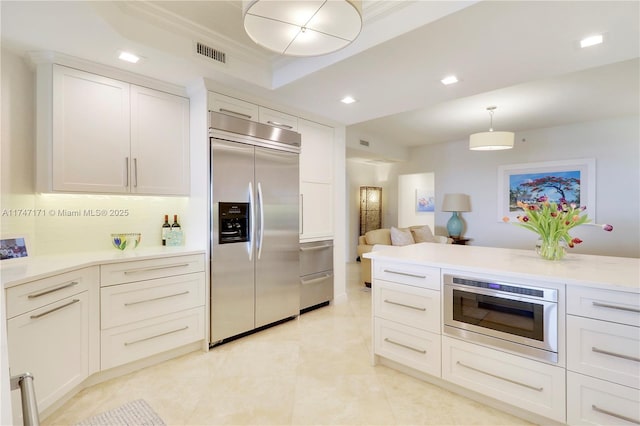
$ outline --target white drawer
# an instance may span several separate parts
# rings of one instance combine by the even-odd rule
[[[376,354],[397,362],[419,371],[435,376],[440,377],[441,373],[441,335],[428,332],[379,318],[374,318],[375,335],[374,350]]]
[[[152,318],[204,305],[205,301],[205,273],[194,273],[185,275],[105,287],[101,288],[101,328],[105,329],[126,324],[135,321]]]
[[[373,260],[374,278],[394,282],[425,288],[436,290],[440,290],[440,269],[419,265],[406,264],[391,262],[379,261]]]
[[[185,256],[166,257],[155,259],[117,263],[113,264],[101,265],[100,270],[100,282],[102,287],[106,286],[152,279],[204,271],[205,266],[204,255],[189,255]]]
[[[640,294],[583,287],[567,286],[567,313],[587,317],[636,326],[640,326]]]
[[[442,338],[443,354],[442,378],[482,394],[560,422],[565,422],[565,372],[564,368],[538,362],[443,336]]]
[[[435,333],[440,334],[441,330],[440,321],[440,292],[434,290],[426,289],[386,282],[379,279],[373,287],[373,293],[375,316],[383,318]]]
[[[98,267],[85,268],[30,282],[6,289],[6,299],[7,318],[11,318],[46,305],[82,292],[89,289],[91,285],[98,286]]]
[[[209,110],[253,121],[258,121],[259,117],[259,106],[255,104],[235,98],[213,92],[209,92]]]
[[[259,107],[259,122],[267,124],[289,130],[296,131],[298,130],[298,121],[297,117],[277,111],[262,107]]]
[[[630,388],[594,378],[571,372],[567,372],[567,424],[572,425],[627,425],[640,423],[640,390]]]
[[[636,327],[569,315],[567,319],[567,369],[636,388],[640,388],[640,328]]]
[[[137,360],[204,339],[204,307],[199,307],[193,309],[163,316],[150,320],[143,321],[102,331],[101,350],[101,369],[104,370]]]

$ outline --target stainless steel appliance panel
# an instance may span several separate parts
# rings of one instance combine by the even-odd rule
[[[255,275],[252,248],[254,236],[252,219],[250,217],[250,241],[231,244],[219,244],[219,202],[252,202],[252,191],[254,176],[254,146],[212,139],[211,144],[211,167],[214,172],[211,178],[212,187],[211,210],[212,229],[211,248],[211,341],[215,342],[253,329],[255,308],[254,289],[254,281]]]
[[[256,297],[255,326],[260,327],[299,313],[299,255],[298,251],[299,233],[299,154],[258,147],[255,147],[256,201],[256,278],[255,293]]]
[[[318,273],[306,275],[300,278],[301,287],[300,292],[300,310],[305,309],[329,301],[333,299],[333,284],[334,278],[332,269]]]
[[[333,285],[334,281],[333,270],[333,240],[326,240],[324,241],[310,242],[300,244],[300,310],[304,310],[329,301],[333,299]]]
[[[300,275],[303,276],[321,271],[333,270],[333,243],[331,240],[321,241],[300,244]]]

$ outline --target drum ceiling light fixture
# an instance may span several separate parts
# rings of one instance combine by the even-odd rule
[[[486,107],[490,114],[490,127],[488,132],[477,133],[470,135],[469,144],[469,150],[501,150],[513,148],[515,136],[513,132],[498,131],[494,131],[492,122],[494,110],[498,107],[495,106]]]
[[[267,49],[283,55],[300,56],[315,56],[322,55],[336,51],[345,47],[355,40],[360,33],[362,27],[361,0],[293,0],[289,1],[275,0],[243,0],[243,18],[245,31],[254,42]]]

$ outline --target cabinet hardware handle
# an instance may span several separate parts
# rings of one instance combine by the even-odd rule
[[[223,108],[219,108],[219,111],[224,113],[228,113],[243,117],[247,117],[245,118],[250,119],[253,117],[250,115],[246,114]]]
[[[124,306],[130,306],[139,304],[144,303],[160,300],[174,297],[184,295],[189,293],[189,291],[185,291],[183,292],[169,295],[157,297],[155,298],[132,302],[125,303]]]
[[[30,318],[33,319],[38,319],[52,313],[67,307],[76,303],[80,301],[79,299],[73,299],[73,300],[65,304],[47,311],[36,315],[31,315]]]
[[[426,311],[426,309],[425,307],[421,307],[409,305],[393,301],[386,299],[383,301],[386,303],[395,305],[412,309],[422,311]]]
[[[535,391],[542,392],[544,388],[542,387],[536,387],[517,381],[507,378],[490,373],[465,364],[457,360],[457,364],[463,367],[482,374],[512,383]]]
[[[592,351],[598,353],[607,355],[620,358],[637,362],[640,362],[640,358],[618,353],[608,351],[600,349],[596,347],[592,347]]]
[[[422,349],[418,349],[401,343],[395,341],[388,338],[385,338],[384,341],[410,350],[423,354],[426,354],[427,351]]]
[[[189,266],[189,263],[185,263],[183,264],[175,264],[164,266],[153,267],[143,268],[132,270],[124,271],[124,275],[151,271],[158,270],[168,269],[181,267],[185,267]]]
[[[138,176],[137,158],[135,158],[133,159],[134,169],[134,187],[137,188],[138,184]]]
[[[592,405],[592,409],[597,412],[601,413],[632,423],[640,425],[639,421],[633,418],[622,415],[603,409],[600,408],[593,404]]]
[[[49,289],[41,292],[28,295],[28,299],[32,299],[40,297],[61,290],[77,285],[78,283],[77,281],[73,281],[64,285],[54,288]]]
[[[156,335],[129,342],[125,342],[123,346],[127,346],[139,343],[153,339],[171,334],[183,331],[189,328],[189,326],[186,326],[179,329],[177,329],[166,332]]]
[[[314,251],[327,249],[332,247],[332,245],[319,245],[321,246],[307,247],[300,247],[300,251],[304,251],[302,252],[309,251]]]
[[[410,277],[424,279],[428,277],[425,275],[421,275],[403,272],[396,271],[385,269],[384,268],[383,272],[388,273],[406,276]]]
[[[592,302],[592,305],[597,307],[601,307],[614,309],[633,312],[640,313],[640,309],[636,308],[627,307],[616,305],[609,304],[598,302]]]
[[[129,185],[129,157],[125,157],[125,187],[128,187]]]
[[[327,278],[331,277],[331,274],[326,274],[323,276],[318,278],[307,280],[300,280],[303,285],[311,284],[325,280]]]
[[[267,123],[277,127],[279,127],[287,129],[293,129],[293,126],[287,125],[283,123],[276,122],[274,121],[268,120]]]
[[[302,194],[300,194],[301,206],[300,212],[301,220],[301,226],[300,235],[303,235],[304,233],[304,195]]]

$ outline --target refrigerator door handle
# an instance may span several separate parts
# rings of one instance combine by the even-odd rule
[[[249,235],[249,243],[250,241],[249,250],[249,260],[251,261],[253,257],[254,247],[254,230],[255,226],[251,223],[254,222],[254,204],[253,193],[252,182],[249,182],[248,186],[249,196],[249,205],[250,213],[249,215],[250,219],[249,230],[250,228]]]
[[[264,213],[263,196],[262,191],[261,184],[262,183],[258,182],[257,187],[257,195],[258,201],[259,215],[260,221],[259,220],[258,240],[257,250],[258,249],[257,259],[260,260],[261,256],[264,231]]]

